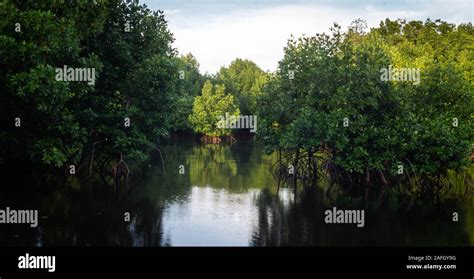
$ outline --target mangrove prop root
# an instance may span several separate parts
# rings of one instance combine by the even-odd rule
[[[221,143],[221,138],[217,136],[213,136],[203,135],[200,140],[205,144],[217,144]]]
[[[166,173],[165,166],[161,150],[157,147],[155,149],[157,150],[160,156],[162,166],[163,170],[163,173]]]
[[[326,147],[320,147],[318,148],[295,149],[285,150],[279,148],[277,151],[277,161],[273,163],[270,169],[271,174],[279,181],[286,181],[287,185],[296,186],[298,182],[306,186],[314,186],[318,184],[319,179],[327,178],[330,186],[334,185],[338,185],[341,190],[351,195],[363,197],[367,199],[370,197],[382,201],[388,192],[394,191],[401,193],[405,190],[413,196],[418,198],[431,196],[438,197],[445,195],[453,186],[448,178],[441,176],[429,176],[420,174],[415,169],[410,160],[405,159],[407,166],[404,174],[399,175],[388,172],[381,169],[375,169],[367,168],[361,173],[347,171],[334,163],[331,149]],[[330,187],[325,194],[330,195],[333,187]],[[288,172],[291,164],[294,173]],[[470,192],[474,189],[467,189],[465,190]]]
[[[130,171],[127,165],[123,159],[123,155],[121,151],[120,153],[120,160],[114,165],[113,169],[114,175],[114,180],[117,187],[118,183],[118,178],[123,174],[126,180],[127,186],[128,184],[128,180],[130,172]]]

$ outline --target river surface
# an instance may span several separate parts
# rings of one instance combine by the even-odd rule
[[[300,188],[295,192],[292,187],[279,186],[270,172],[270,167],[277,159],[276,155],[266,155],[260,145],[253,141],[240,141],[233,145],[206,145],[189,141],[162,146],[165,169],[158,159],[152,161],[145,172],[132,180],[128,188],[115,192],[111,186],[98,185],[88,186],[74,185],[65,186],[52,192],[29,185],[0,193],[0,208],[39,209],[39,225],[35,228],[21,224],[0,224],[0,246],[337,246],[474,246],[474,196],[451,194],[439,201],[410,202],[394,199],[380,205],[356,205],[366,209],[364,227],[359,228],[354,224],[328,224],[324,222],[325,210],[335,207],[339,209],[354,208],[344,197],[328,199],[321,188]],[[453,212],[458,212],[459,221],[453,221]],[[1,185],[10,187],[14,189],[15,185]]]

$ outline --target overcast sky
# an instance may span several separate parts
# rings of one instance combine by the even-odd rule
[[[360,18],[367,21],[369,28],[378,26],[381,20],[386,18],[395,19],[401,18],[423,20],[429,18],[433,20],[440,19],[453,23],[473,22],[474,12],[474,0],[458,0],[450,1],[428,0],[403,0],[399,1],[379,0],[332,0],[299,0],[294,1],[276,0],[151,0],[140,0],[152,9],[164,11],[171,31],[174,35],[175,39],[174,47],[182,54],[190,52],[197,58],[202,73],[208,72],[213,73],[217,72],[221,66],[226,66],[237,57],[250,59],[259,65],[262,69],[272,71],[276,69],[278,61],[283,57],[283,49],[290,35],[299,36],[303,34],[310,35],[320,32],[327,32],[333,22],[337,22],[345,29],[353,20]]]

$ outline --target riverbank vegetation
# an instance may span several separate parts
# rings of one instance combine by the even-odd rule
[[[237,58],[214,74],[200,74],[198,60],[191,54],[180,55],[172,46],[173,36],[162,12],[150,10],[136,1],[105,0],[91,2],[75,1],[65,5],[60,2],[7,1],[0,12],[0,125],[0,156],[5,165],[17,162],[51,176],[77,175],[90,178],[96,174],[126,179],[134,169],[130,165],[140,165],[155,151],[162,157],[160,147],[164,140],[185,133],[211,139],[210,143],[219,143],[221,136],[232,136],[238,132],[218,125],[220,115],[258,115],[257,140],[261,142],[269,153],[278,152],[278,160],[273,169],[274,176],[294,184],[316,185],[323,176],[347,188],[348,192],[357,195],[381,195],[392,186],[402,183],[409,185],[405,190],[426,193],[439,192],[448,172],[460,172],[470,165],[469,158],[474,140],[473,112],[474,108],[474,29],[471,23],[456,25],[441,21],[424,21],[385,20],[376,28],[368,30],[362,20],[357,20],[345,31],[335,24],[329,34],[290,38],[275,73],[265,72],[250,60]],[[74,68],[93,70],[93,80],[58,80],[56,70],[66,66]],[[407,69],[403,74],[393,69]]]
[[[367,195],[370,191],[381,194],[388,188],[401,182],[418,186],[413,191],[439,192],[443,178],[449,170],[460,171],[468,166],[473,134],[474,91],[472,86],[473,63],[471,58],[474,54],[468,47],[474,42],[474,30],[471,24],[456,26],[441,21],[411,22],[386,20],[378,27],[365,34],[360,21],[356,21],[347,32],[342,32],[339,26],[335,25],[330,35],[323,34],[289,40],[284,56],[259,102],[261,122],[259,136],[269,150],[278,150],[282,153],[280,163],[274,170],[277,176],[305,182],[316,183],[319,177],[328,176],[339,185],[347,185],[349,193]],[[395,68],[420,69],[420,82],[397,80],[386,82],[380,76],[388,66]],[[288,174],[287,167],[293,172]]]
[[[10,163],[16,159],[34,163],[35,169],[61,175],[73,165],[77,174],[90,173],[92,169],[109,174],[112,168],[121,170],[128,162],[144,160],[170,129],[171,120],[177,118],[173,105],[180,97],[178,73],[179,61],[171,45],[173,38],[162,13],[152,11],[134,1],[118,1],[72,2],[66,5],[60,2],[8,1],[1,10],[1,24],[2,34],[0,41],[2,102],[0,111],[2,124],[1,140],[2,156]],[[62,68],[64,64],[74,68],[94,69],[96,79],[91,86],[88,82],[59,81],[55,77],[55,68]]]

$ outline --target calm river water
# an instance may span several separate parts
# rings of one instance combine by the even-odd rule
[[[66,186],[53,192],[30,187],[0,193],[0,208],[39,209],[39,225],[35,229],[25,225],[11,225],[1,224],[0,246],[265,246],[474,246],[474,200],[473,196],[450,195],[437,204],[429,201],[412,203],[396,200],[376,206],[360,205],[365,207],[365,227],[359,228],[354,224],[325,224],[324,211],[336,205],[338,209],[351,208],[345,198],[328,200],[321,188],[298,189],[296,193],[289,187],[280,187],[277,192],[277,183],[269,172],[270,166],[277,160],[276,155],[265,155],[262,148],[253,141],[240,141],[233,145],[204,145],[187,141],[165,146],[162,150],[165,163],[165,174],[159,160],[150,164],[143,177],[135,178],[130,184],[130,188],[116,193],[109,187],[98,185],[92,187]],[[459,212],[459,222],[452,222],[452,212]],[[7,187],[15,189],[15,185],[1,185]]]

